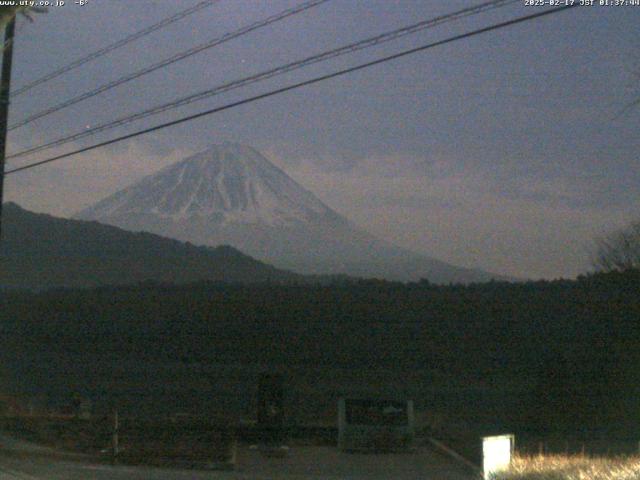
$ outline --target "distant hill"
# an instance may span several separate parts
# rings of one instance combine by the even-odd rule
[[[397,247],[370,234],[330,208],[253,148],[241,144],[222,143],[165,168],[79,212],[75,218],[96,221],[133,231],[146,231],[196,244],[213,246],[228,244],[264,262],[303,274],[341,274],[362,277],[373,277],[396,281],[416,281],[423,278],[435,283],[468,283],[507,279],[491,273],[452,265],[428,256]]]
[[[103,285],[123,285],[149,281],[175,283],[179,284],[204,280],[230,283],[295,282],[304,280],[303,276],[275,268],[254,259],[229,246],[212,247],[201,247],[147,233],[134,233],[94,222],[63,219],[28,211],[13,203],[6,203],[3,210],[2,229],[2,239],[0,243],[0,288],[21,288],[42,289],[54,287],[89,287]]]

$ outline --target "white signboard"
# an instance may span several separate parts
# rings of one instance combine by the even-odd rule
[[[339,400],[338,417],[339,434],[338,439],[338,446],[343,451],[356,451],[360,450],[375,451],[406,451],[412,449],[414,438],[414,417],[412,401],[392,401],[376,399],[343,399]]]
[[[508,469],[510,465],[514,446],[514,435],[502,435],[498,436],[483,437],[483,467],[484,479],[488,480],[492,478],[494,474]]]

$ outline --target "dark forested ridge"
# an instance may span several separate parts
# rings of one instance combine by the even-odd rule
[[[340,394],[411,396],[421,409],[450,409],[453,414],[479,418],[474,409],[488,412],[507,426],[537,429],[639,429],[630,419],[640,415],[640,324],[640,273],[632,271],[583,277],[577,280],[512,284],[498,282],[466,286],[434,286],[425,282],[404,285],[377,281],[338,286],[229,286],[203,283],[184,286],[148,285],[133,287],[106,287],[89,290],[62,290],[39,293],[4,292],[0,307],[0,352],[6,375],[20,390],[49,395],[75,389],[96,400],[107,398],[117,390],[120,402],[139,400],[182,409],[216,407],[247,409],[259,370],[276,368],[290,373],[291,383],[306,403],[323,396],[332,401]]]
[[[275,268],[254,259],[229,246],[213,248],[196,246],[146,233],[133,233],[99,223],[64,219],[27,211],[12,203],[8,203],[4,205],[2,240],[0,247],[0,287],[42,289],[57,287],[93,287],[101,285],[134,284],[149,280],[176,283],[184,283],[202,280],[232,282],[270,282],[274,283],[304,281],[303,276]]]

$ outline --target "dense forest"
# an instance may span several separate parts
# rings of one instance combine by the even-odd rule
[[[412,397],[420,411],[434,411],[493,427],[554,432],[605,431],[615,435],[639,435],[640,401],[640,271],[589,275],[574,281],[533,282],[516,284],[497,282],[464,286],[438,286],[427,283],[399,284],[373,280],[333,286],[233,285],[202,283],[180,286],[147,283],[132,287],[105,287],[89,290],[54,290],[38,293],[11,291],[0,295],[0,372],[7,390],[55,402],[74,391],[93,400],[96,408],[143,408],[177,411],[222,409],[242,415],[251,411],[256,379],[260,371],[275,370],[287,374],[291,409],[293,417],[317,422],[339,395],[398,397]]]

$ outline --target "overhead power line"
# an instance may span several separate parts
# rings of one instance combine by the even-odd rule
[[[521,17],[450,37],[446,39],[427,44],[344,69],[254,96],[168,122],[152,127],[118,137],[43,160],[9,170],[4,175],[26,170],[119,142],[140,136],[203,117],[290,91],[377,65],[446,44],[535,19],[564,11],[580,5],[576,3]]]
[[[30,123],[38,119],[58,111],[128,82],[206,50],[269,25],[312,8],[329,1],[330,0],[310,0],[297,6],[293,7],[241,28],[233,32],[228,33],[182,52],[176,54],[170,57],[131,74],[126,75],[61,103],[36,113],[10,126],[9,131]]]
[[[243,78],[222,84],[212,88],[152,107],[152,108],[83,130],[16,153],[6,158],[11,159],[39,152],[121,126],[126,125],[138,120],[199,101],[204,99],[296,70],[317,63],[384,43],[430,28],[449,22],[522,1],[520,0],[492,0],[479,5],[436,17],[340,47]]]
[[[221,0],[203,0],[191,7],[177,13],[111,44],[105,47],[88,54],[19,88],[12,92],[13,97],[17,96],[30,90],[35,87],[51,80],[119,48],[133,42],[199,11],[219,2]]]

